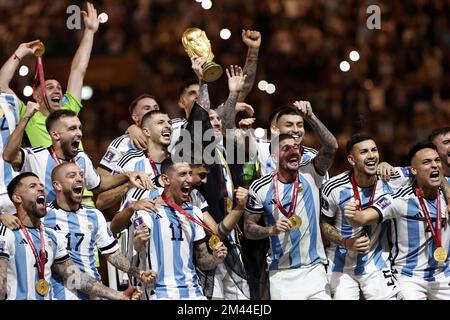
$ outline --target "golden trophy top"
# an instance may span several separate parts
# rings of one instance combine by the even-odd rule
[[[194,57],[198,57],[207,56],[207,63],[213,60],[214,56],[211,49],[211,44],[204,31],[198,28],[192,27],[194,28],[187,28],[183,34],[182,39],[183,46],[186,52],[190,58]]]
[[[37,57],[39,57],[43,55],[45,51],[45,47],[43,43],[41,42],[37,42],[30,47],[33,48],[37,48],[34,54]]]

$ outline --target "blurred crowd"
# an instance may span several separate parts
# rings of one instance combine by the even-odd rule
[[[450,124],[450,0],[375,1],[355,0],[214,0],[211,10],[205,10],[194,0],[106,0],[93,2],[99,12],[106,12],[110,19],[96,32],[90,70],[98,57],[120,57],[132,53],[144,71],[141,76],[121,87],[100,83],[87,83],[95,89],[92,99],[83,103],[85,107],[80,115],[84,126],[84,145],[94,161],[98,161],[112,138],[117,137],[132,122],[128,115],[128,105],[137,95],[146,92],[154,95],[162,107],[173,117],[178,116],[177,99],[178,88],[183,81],[194,77],[189,60],[181,44],[181,35],[186,28],[194,26],[204,29],[211,42],[216,62],[225,67],[231,64],[245,64],[246,49],[240,36],[242,28],[261,31],[263,40],[259,56],[256,83],[246,102],[256,109],[257,126],[268,127],[268,116],[275,107],[301,99],[311,101],[315,112],[337,138],[340,146],[331,174],[341,171],[346,167],[344,142],[355,132],[362,131],[372,134],[380,147],[382,157],[394,165],[406,165],[406,152],[410,144],[427,136],[432,128]],[[46,45],[44,63],[62,57],[71,59],[80,41],[81,31],[66,29],[67,6],[74,4],[84,7],[84,2],[66,0],[50,1],[0,0],[0,56],[4,62],[20,43],[40,38]],[[225,76],[209,86],[212,103],[217,105],[225,100],[228,94]],[[378,5],[381,10],[381,29],[368,29],[366,23],[369,14],[365,11],[369,5]],[[257,82],[263,79],[275,84],[276,92],[270,95],[257,89]],[[220,30],[225,27],[231,30],[231,38],[225,41],[219,37]],[[352,63],[347,56],[351,50],[358,50],[361,59]],[[342,60],[350,61],[351,69],[343,73],[338,66]],[[310,133],[304,143],[311,146],[317,146],[314,135]],[[13,88],[16,92],[21,93],[22,87]],[[31,83],[32,71],[27,81]]]

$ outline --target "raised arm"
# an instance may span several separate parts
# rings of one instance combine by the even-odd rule
[[[191,58],[192,68],[193,70],[196,74],[199,81],[199,95],[197,98],[197,104],[207,111],[210,109],[210,101],[209,96],[208,87],[207,83],[203,80],[203,72],[202,65],[206,62],[207,58],[206,56],[202,57],[193,57]],[[187,112],[189,115],[191,110],[187,110],[190,112]]]
[[[310,125],[319,139],[321,144],[318,155],[313,160],[317,169],[324,173],[331,167],[335,154],[338,148],[338,144],[336,139],[333,135],[319,119],[315,115],[312,110],[311,105],[309,101],[296,101],[293,105],[297,108],[304,118]]]
[[[246,62],[244,66],[244,74],[248,75],[245,80],[243,90],[239,94],[237,101],[239,102],[243,102],[252,89],[256,76],[258,57],[259,50],[261,43],[261,36],[260,32],[251,30],[242,30],[242,40],[248,47]]]
[[[194,251],[196,262],[199,268],[204,271],[211,270],[218,266],[225,258],[227,254],[227,248],[221,241],[217,246],[213,252],[213,256],[208,252],[205,241],[198,244],[194,244]]]
[[[9,85],[19,65],[21,60],[22,60],[28,55],[33,55],[37,48],[30,48],[34,44],[40,42],[39,40],[33,40],[35,41],[20,44],[16,50],[4,64],[0,70],[0,91],[6,91],[11,92]]]
[[[138,288],[130,286],[126,291],[120,292],[105,286],[101,282],[96,280],[92,277],[85,273],[81,272],[71,259],[68,259],[59,263],[55,263],[52,267],[52,271],[54,272],[62,278],[66,287],[73,289],[79,290],[87,294],[98,297],[102,297],[113,300],[136,300],[139,296],[141,292]]]
[[[228,78],[229,95],[224,105],[223,114],[223,123],[224,129],[231,129],[235,128],[236,108],[237,99],[239,94],[243,89],[246,77],[240,67],[231,65],[229,69],[225,70]]]
[[[23,162],[23,155],[21,151],[21,146],[26,125],[31,118],[39,109],[39,104],[32,102],[28,102],[26,108],[25,114],[20,120],[17,126],[11,135],[5,148],[3,154],[3,159],[12,165],[15,171],[19,171],[21,166]]]
[[[266,227],[258,225],[258,221],[259,221],[262,215],[250,213],[249,211],[246,211],[244,215],[244,233],[247,238],[253,240],[258,240],[266,238],[272,236],[277,235],[282,232],[286,232],[290,231],[291,227],[290,221],[286,220],[277,220],[274,226]]]
[[[77,100],[81,100],[81,93],[85,74],[88,66],[93,45],[95,31],[96,32],[99,26],[99,21],[97,16],[97,12],[92,3],[88,2],[87,5],[87,11],[82,11],[83,19],[85,28],[83,34],[79,47],[73,58],[67,87],[67,91],[71,93]]]

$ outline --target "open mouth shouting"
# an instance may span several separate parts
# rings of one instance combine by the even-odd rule
[[[437,170],[435,170],[431,172],[429,176],[430,180],[431,181],[435,183],[440,183],[440,172]]]
[[[46,208],[46,201],[45,194],[40,194],[36,199],[36,207],[40,210],[45,210]]]
[[[48,99],[53,109],[59,109],[60,107],[61,102],[62,98],[60,94],[54,94],[48,97],[50,98]]]
[[[183,184],[180,191],[181,191],[181,197],[184,203],[185,202],[189,200],[189,195],[191,191],[191,186],[188,184]]]
[[[79,149],[79,147],[81,140],[77,139],[75,139],[71,144],[72,149],[72,153],[75,153],[75,155],[78,153]]]
[[[366,168],[372,172],[375,172],[377,170],[378,162],[377,160],[368,160],[370,161],[365,161],[365,163],[364,163]]]
[[[170,142],[171,141],[172,131],[170,130],[163,130],[161,133],[161,138],[162,136],[163,140]]]

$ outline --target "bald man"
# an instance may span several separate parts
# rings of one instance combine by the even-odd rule
[[[150,271],[141,271],[131,265],[127,258],[119,252],[119,247],[109,228],[103,215],[99,210],[81,204],[84,186],[84,173],[76,163],[62,163],[54,168],[51,175],[52,183],[57,199],[47,204],[47,214],[44,219],[44,224],[48,227],[52,228],[65,239],[65,244],[70,256],[79,268],[99,281],[100,277],[95,266],[94,251],[96,245],[109,262],[118,269],[128,273],[146,283],[153,284],[157,273]],[[79,300],[90,299],[87,295],[64,287],[62,279],[53,276],[52,281],[54,298],[61,300]]]

